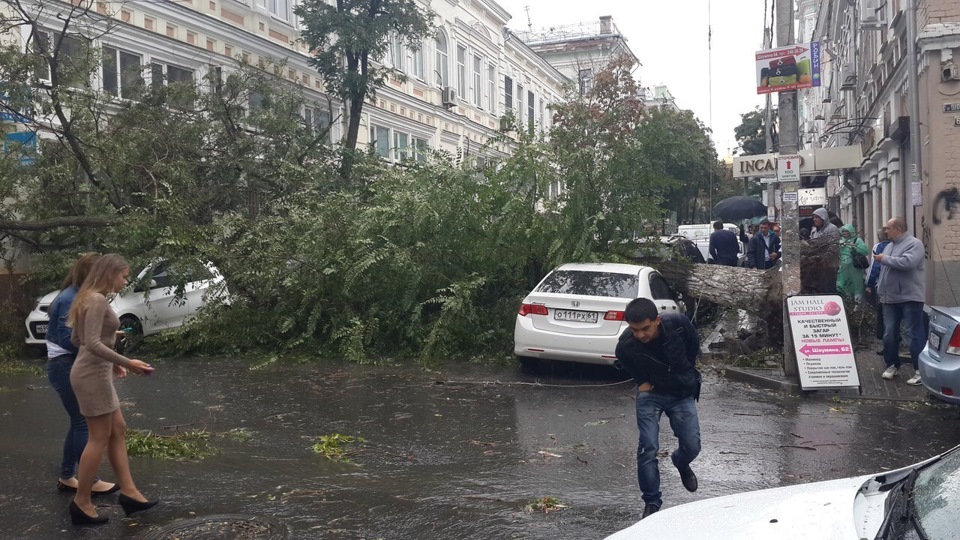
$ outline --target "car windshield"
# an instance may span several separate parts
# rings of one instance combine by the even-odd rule
[[[931,540],[957,539],[957,517],[960,513],[960,451],[955,450],[938,462],[924,469],[917,478],[914,491],[914,498],[917,514],[927,536]]]
[[[538,288],[536,292],[623,298],[636,298],[638,294],[638,275],[591,271],[571,270],[558,270],[551,273]]]

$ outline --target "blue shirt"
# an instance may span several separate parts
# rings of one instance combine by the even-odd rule
[[[67,326],[67,322],[68,314],[76,295],[78,292],[78,287],[72,285],[61,291],[51,304],[48,311],[49,321],[45,339],[74,354],[79,353],[78,348],[71,343],[72,329]]]

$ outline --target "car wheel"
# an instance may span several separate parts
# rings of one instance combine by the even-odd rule
[[[141,321],[134,316],[130,315],[126,315],[120,318],[120,330],[124,332],[124,336],[118,340],[117,349],[121,354],[128,354],[137,350],[141,344],[143,339],[143,330]]]

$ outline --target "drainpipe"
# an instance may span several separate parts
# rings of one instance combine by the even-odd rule
[[[914,186],[920,187],[921,154],[920,139],[919,104],[918,83],[919,85],[917,39],[917,0],[906,0],[907,67],[910,125],[910,145],[911,161],[910,182],[904,181],[904,204],[905,218],[912,231],[917,234],[915,219],[916,211],[913,202],[912,194]],[[908,175],[903,175],[904,179]]]

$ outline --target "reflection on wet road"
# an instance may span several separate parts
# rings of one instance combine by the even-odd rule
[[[175,428],[224,432],[241,427],[252,435],[248,440],[215,439],[220,453],[195,463],[132,458],[134,474],[142,491],[164,504],[134,519],[124,519],[114,496],[99,501],[101,513],[113,519],[103,530],[75,530],[65,512],[70,496],[56,492],[56,473],[67,417],[43,378],[0,377],[0,481],[0,538],[143,538],[178,521],[219,514],[244,514],[276,517],[290,529],[292,538],[399,538],[403,539],[600,538],[637,520],[641,509],[635,473],[636,431],[632,387],[613,371],[557,369],[534,376],[514,369],[451,365],[438,374],[413,369],[338,365],[273,366],[252,371],[241,360],[203,360],[163,361],[154,377],[123,381],[118,388],[129,427],[171,434]],[[665,506],[672,506],[703,498],[775,486],[843,477],[903,466],[960,444],[960,414],[956,408],[885,402],[844,402],[776,395],[708,375],[700,404],[703,452],[693,465],[700,479],[700,491],[686,493],[668,459],[661,460]],[[310,450],[321,434],[354,434],[368,441],[354,457],[355,465],[330,462]],[[526,512],[525,505],[539,497],[556,497],[568,508],[547,514]],[[662,450],[673,450],[675,441],[665,420],[662,429]]]

